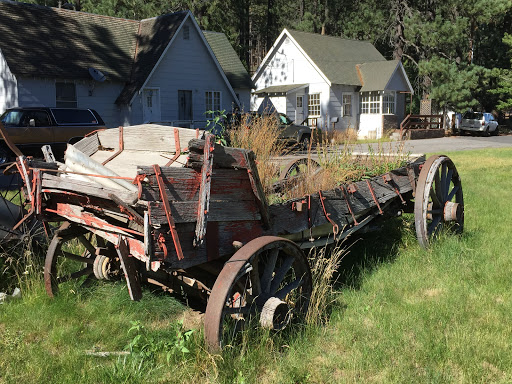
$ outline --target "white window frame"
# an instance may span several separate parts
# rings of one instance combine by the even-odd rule
[[[321,98],[320,93],[310,93],[312,94],[308,94],[308,117],[319,117],[321,113]]]
[[[382,113],[385,114],[395,114],[396,108],[396,92],[394,91],[386,91],[382,96]]]
[[[56,102],[55,104],[57,108],[77,108],[78,106],[78,101],[77,94],[76,83],[72,82],[66,82],[58,81],[56,82],[55,83],[55,98]],[[74,98],[73,100],[69,99],[68,100],[64,99],[58,99],[58,86],[60,85],[72,85],[74,89]]]
[[[352,93],[343,93],[342,96],[342,116],[352,116],[352,102],[353,96],[352,98]]]
[[[208,118],[213,118],[215,114],[221,110],[222,100],[222,92],[213,90],[205,90],[205,113]],[[216,101],[218,102],[216,105]]]
[[[372,92],[362,92],[360,96],[360,108],[361,114],[381,114],[381,96],[378,92],[374,91]]]

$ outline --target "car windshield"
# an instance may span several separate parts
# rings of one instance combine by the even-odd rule
[[[285,115],[281,114],[279,115],[281,124],[283,124],[288,125],[292,123],[292,121]]]
[[[12,111],[7,111],[2,115],[1,120],[3,125],[6,126],[19,126],[23,112],[18,110],[10,110]]]
[[[481,120],[483,116],[483,114],[479,112],[466,112],[463,117],[463,119],[474,119]]]

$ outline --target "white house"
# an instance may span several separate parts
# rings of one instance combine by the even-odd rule
[[[253,77],[256,91],[252,95],[251,110],[259,110],[273,108],[300,123],[307,119],[309,124],[328,129],[357,129],[360,138],[381,138],[385,128],[397,128],[405,116],[405,98],[412,94],[413,90],[402,65],[399,61],[387,61],[372,44],[368,42],[296,31],[284,30],[263,60]]]
[[[99,112],[108,126],[131,125],[147,122],[170,122],[182,126],[204,127],[209,116],[206,111],[229,110],[249,105],[252,81],[231,46],[226,47],[227,39],[220,38],[214,46],[220,52],[214,52],[190,11],[178,12],[140,21],[117,18],[74,11],[0,0],[0,114],[7,108],[17,106],[33,106],[93,108]]]

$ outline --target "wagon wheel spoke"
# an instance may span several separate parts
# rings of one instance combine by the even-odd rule
[[[205,338],[211,351],[218,351],[225,345],[236,343],[240,336],[240,331],[245,329],[250,332],[259,327],[277,330],[284,328],[293,319],[305,314],[312,289],[311,282],[311,275],[306,257],[297,245],[290,241],[272,236],[264,236],[251,241],[235,253],[220,273],[211,292],[205,315]],[[247,261],[253,266],[252,271],[245,268]],[[257,287],[260,283],[261,293]],[[244,292],[239,289],[245,287]]]
[[[87,276],[87,279],[96,275],[95,266],[95,261],[101,257],[103,261],[106,256],[96,256],[96,244],[100,243],[92,233],[88,235],[88,238],[84,235],[85,229],[69,223],[64,223],[55,233],[47,252],[44,269],[44,278],[46,291],[49,296],[53,297],[58,293],[60,285],[67,283],[84,284],[83,276]]]
[[[455,185],[449,194],[447,198],[447,201],[451,201],[455,195],[460,189],[460,187],[458,184],[456,187]]]
[[[436,216],[428,225],[428,234],[431,235],[435,235],[435,231],[436,231],[438,227],[441,222],[441,216]]]
[[[264,269],[260,282],[262,292],[267,293],[270,291],[270,286],[277,259],[279,253],[279,249],[274,249],[270,251],[269,257]]]
[[[302,278],[298,278],[293,281],[285,286],[275,293],[275,297],[277,297],[282,300],[284,300],[289,293],[296,289],[301,285],[303,281]]]
[[[441,203],[436,192],[432,187],[429,194],[431,198],[434,205],[434,206],[439,207],[441,206]]]
[[[287,273],[290,269],[294,261],[294,256],[290,256],[284,260],[282,264],[279,268],[275,273],[274,279],[272,281],[270,288],[270,292],[273,296],[274,295],[280,286],[284,279]]]
[[[92,267],[88,267],[81,270],[77,271],[65,276],[59,277],[57,279],[58,284],[61,284],[71,280],[77,279],[83,276],[93,274]]]
[[[78,238],[80,242],[86,249],[89,253],[91,255],[95,255],[96,249],[96,247],[91,244],[90,239],[88,239],[83,235],[78,236]],[[90,238],[92,238],[92,234],[91,233]]]

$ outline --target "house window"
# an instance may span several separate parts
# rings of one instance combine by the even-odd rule
[[[378,92],[363,92],[361,95],[361,114],[380,114],[380,97]]]
[[[75,83],[60,83],[55,83],[56,87],[56,107],[61,108],[76,108],[77,106],[76,88]]]
[[[221,105],[221,92],[219,91],[207,91],[206,90],[205,95],[206,116],[212,118],[216,112],[220,111]]]
[[[343,110],[343,116],[351,116],[352,114],[352,99],[351,94],[343,94],[342,98]]]
[[[189,26],[186,26],[186,24],[183,28],[183,39],[185,40],[189,40],[190,38],[190,31]]]
[[[395,93],[393,92],[385,92],[383,96],[383,103],[382,101],[383,107],[383,114],[394,114],[395,112]]]
[[[303,97],[301,96],[297,96],[296,99],[296,107],[298,108],[302,108],[303,106]]]
[[[308,95],[308,115],[311,116],[320,116],[320,94],[318,93],[316,94],[312,94]]]

